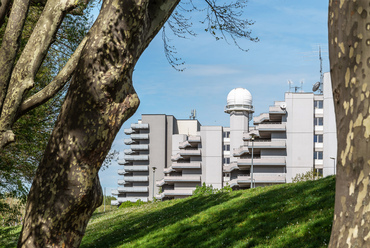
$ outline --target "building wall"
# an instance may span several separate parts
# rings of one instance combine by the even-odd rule
[[[330,175],[335,174],[336,170],[335,168],[337,152],[337,145],[336,147],[337,142],[336,123],[335,113],[333,99],[331,80],[330,73],[325,73],[324,76],[323,94],[324,100],[324,128],[323,135],[324,157],[323,161],[324,165],[323,174],[324,177]]]
[[[230,114],[230,152],[232,153],[234,149],[237,149],[243,145],[243,133],[249,130],[249,117],[248,113],[244,111],[236,112],[235,111]],[[230,156],[230,162],[236,162],[237,158]]]
[[[314,119],[314,111],[313,107],[314,95],[313,93],[294,93],[288,92],[285,94],[286,108],[286,122],[287,138],[286,179],[288,183],[291,182],[293,177],[298,173],[304,173],[313,169],[313,156],[314,144],[313,140],[314,126],[313,127]]]
[[[223,128],[220,126],[202,126],[200,132],[202,144],[202,182],[206,183],[206,185],[211,185],[215,188],[219,189],[222,188],[222,179],[223,157],[223,149],[222,151],[223,143]]]

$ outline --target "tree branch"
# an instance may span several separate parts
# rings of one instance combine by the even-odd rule
[[[24,101],[20,107],[18,116],[22,116],[29,111],[39,106],[47,101],[57,94],[64,86],[70,79],[73,73],[76,68],[81,55],[81,53],[87,41],[87,37],[85,37],[76,50],[64,67],[58,74],[53,81],[44,88]]]
[[[10,6],[10,4],[11,0],[1,0],[0,5],[0,28],[4,23],[4,21],[5,17],[9,10]]]
[[[48,0],[46,5],[19,59],[13,71],[10,81],[7,93],[2,109],[2,114],[0,118],[0,131],[9,130],[18,116],[17,113],[25,95],[33,86],[35,76],[42,63],[53,40],[67,12],[75,8],[78,4],[78,2],[71,0]]]
[[[29,6],[29,0],[15,0],[13,6],[3,38],[0,50],[0,115],[2,112],[2,108],[5,97],[7,93],[7,89],[11,76],[11,71],[12,71],[19,47],[20,43],[20,39],[22,32],[23,26],[25,22]]]

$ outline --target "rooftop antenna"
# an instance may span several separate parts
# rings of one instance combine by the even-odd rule
[[[313,86],[312,91],[314,92],[318,91],[320,95],[321,94],[323,93],[322,88],[323,83],[323,79],[322,64],[323,60],[321,52],[321,47],[319,44],[319,53],[320,69],[320,81],[316,82]]]
[[[298,91],[302,93],[303,91],[303,81],[301,81],[301,85],[300,87],[298,86],[292,86],[293,82],[290,80],[288,80],[289,88],[289,92],[291,92],[291,89],[294,89],[294,92],[297,93]]]
[[[195,120],[196,118],[196,110],[194,109],[192,110],[191,111],[191,116],[190,114],[189,119]]]

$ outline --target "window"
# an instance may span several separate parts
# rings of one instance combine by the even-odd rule
[[[314,135],[314,143],[323,143],[323,135],[321,134],[319,135]]]
[[[317,176],[322,177],[323,175],[323,169],[315,169]]]
[[[224,151],[230,151],[230,145],[224,145],[223,148]]]
[[[323,151],[315,151],[314,154],[314,159],[317,160],[322,160],[323,158]]]
[[[230,164],[230,158],[223,158],[223,163],[226,164]]]
[[[316,100],[318,101],[314,101],[314,108],[317,109],[323,109],[323,101],[321,100]]]
[[[314,120],[314,125],[317,126],[323,126],[323,117],[315,117]]]
[[[223,138],[229,138],[230,136],[230,132],[223,132]]]

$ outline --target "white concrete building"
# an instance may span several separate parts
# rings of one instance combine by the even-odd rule
[[[190,196],[196,187],[203,184],[211,185],[215,188],[220,188],[228,184],[235,189],[239,189],[291,182],[298,173],[304,173],[313,169],[325,176],[335,173],[335,161],[337,150],[336,127],[330,77],[330,73],[325,73],[323,80],[323,91],[306,93],[298,92],[286,92],[284,101],[277,101],[270,107],[268,112],[253,117],[253,126],[249,126],[254,110],[252,102],[252,96],[248,90],[241,88],[232,89],[227,97],[227,104],[224,111],[230,115],[230,127],[214,126],[203,126],[196,120],[177,120],[174,116],[166,115],[142,115],[142,119],[131,125],[131,128],[123,131],[131,137],[124,142],[131,147],[125,151],[124,160],[118,162],[124,167],[117,172],[124,177],[118,181],[119,187],[112,193],[119,198],[111,203],[118,205],[123,201],[152,200],[153,196],[159,199],[170,199]]]

